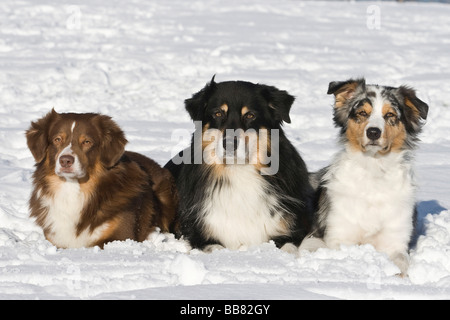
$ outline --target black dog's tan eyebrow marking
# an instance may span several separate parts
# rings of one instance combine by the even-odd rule
[[[225,103],[221,105],[220,108],[225,114],[228,112],[228,105]]]
[[[246,106],[244,106],[241,110],[241,114],[242,116],[246,114],[248,111],[249,113],[249,108]]]

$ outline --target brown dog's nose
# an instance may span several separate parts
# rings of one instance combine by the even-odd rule
[[[59,158],[59,162],[62,168],[67,168],[71,167],[74,162],[74,157],[70,155],[64,155]]]

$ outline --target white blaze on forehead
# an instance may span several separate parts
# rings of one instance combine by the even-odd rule
[[[71,136],[69,139],[69,144],[62,150],[60,152],[57,156],[55,167],[55,172],[57,175],[65,177],[70,179],[73,178],[79,178],[84,177],[86,173],[84,168],[82,167],[77,154],[76,154],[72,148],[73,131],[76,125],[76,121],[74,121],[71,126]],[[70,155],[74,157],[74,161],[71,167],[73,172],[63,172],[62,167],[60,161],[61,156],[65,156],[66,155]]]
[[[375,97],[371,99],[372,107],[372,111],[368,121],[367,128],[375,127],[381,129],[379,130],[383,130],[384,126],[384,120],[382,112],[384,103],[384,100],[381,94],[381,89],[377,87],[374,87],[373,90],[375,93]]]
[[[73,153],[72,148],[72,142],[70,142],[68,146],[67,146],[61,151],[60,155],[74,154]],[[72,136],[73,135],[73,131],[76,125],[76,121],[75,120],[72,124],[71,129]],[[72,140],[72,137],[70,137],[70,140]]]

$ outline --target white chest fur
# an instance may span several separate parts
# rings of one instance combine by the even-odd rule
[[[75,180],[70,180],[60,183],[53,196],[42,196],[41,201],[41,205],[48,208],[48,212],[46,217],[45,226],[50,230],[46,235],[49,240],[56,246],[64,248],[76,248],[89,246],[99,238],[102,230],[105,226],[101,226],[92,232],[88,229],[84,230],[81,234],[77,235],[77,226],[80,221],[81,216],[81,212],[85,204],[85,194],[81,192],[79,183]]]
[[[204,205],[203,210],[206,232],[210,237],[220,241],[226,248],[233,249],[237,249],[243,246],[246,247],[260,244],[267,241],[272,237],[282,234],[287,231],[282,219],[281,209],[277,199],[273,194],[268,193],[269,185],[264,179],[255,169],[252,165],[230,165],[225,168],[223,178],[228,180],[219,187],[212,187],[207,191],[209,195]]]
[[[328,215],[326,234],[324,239],[328,246],[337,248],[340,244],[347,244],[370,243],[380,250],[389,253],[400,251],[406,251],[411,234],[414,203],[414,188],[412,170],[409,161],[405,161],[405,153],[393,153],[380,157],[365,156],[363,153],[347,151],[339,154],[324,178],[329,181],[326,185],[331,207]]]

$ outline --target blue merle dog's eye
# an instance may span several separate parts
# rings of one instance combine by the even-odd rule
[[[385,117],[388,118],[395,117],[395,114],[391,112],[389,112],[385,114]]]
[[[358,115],[363,117],[367,117],[368,115],[366,111],[362,110],[363,111],[360,111],[357,113]]]

